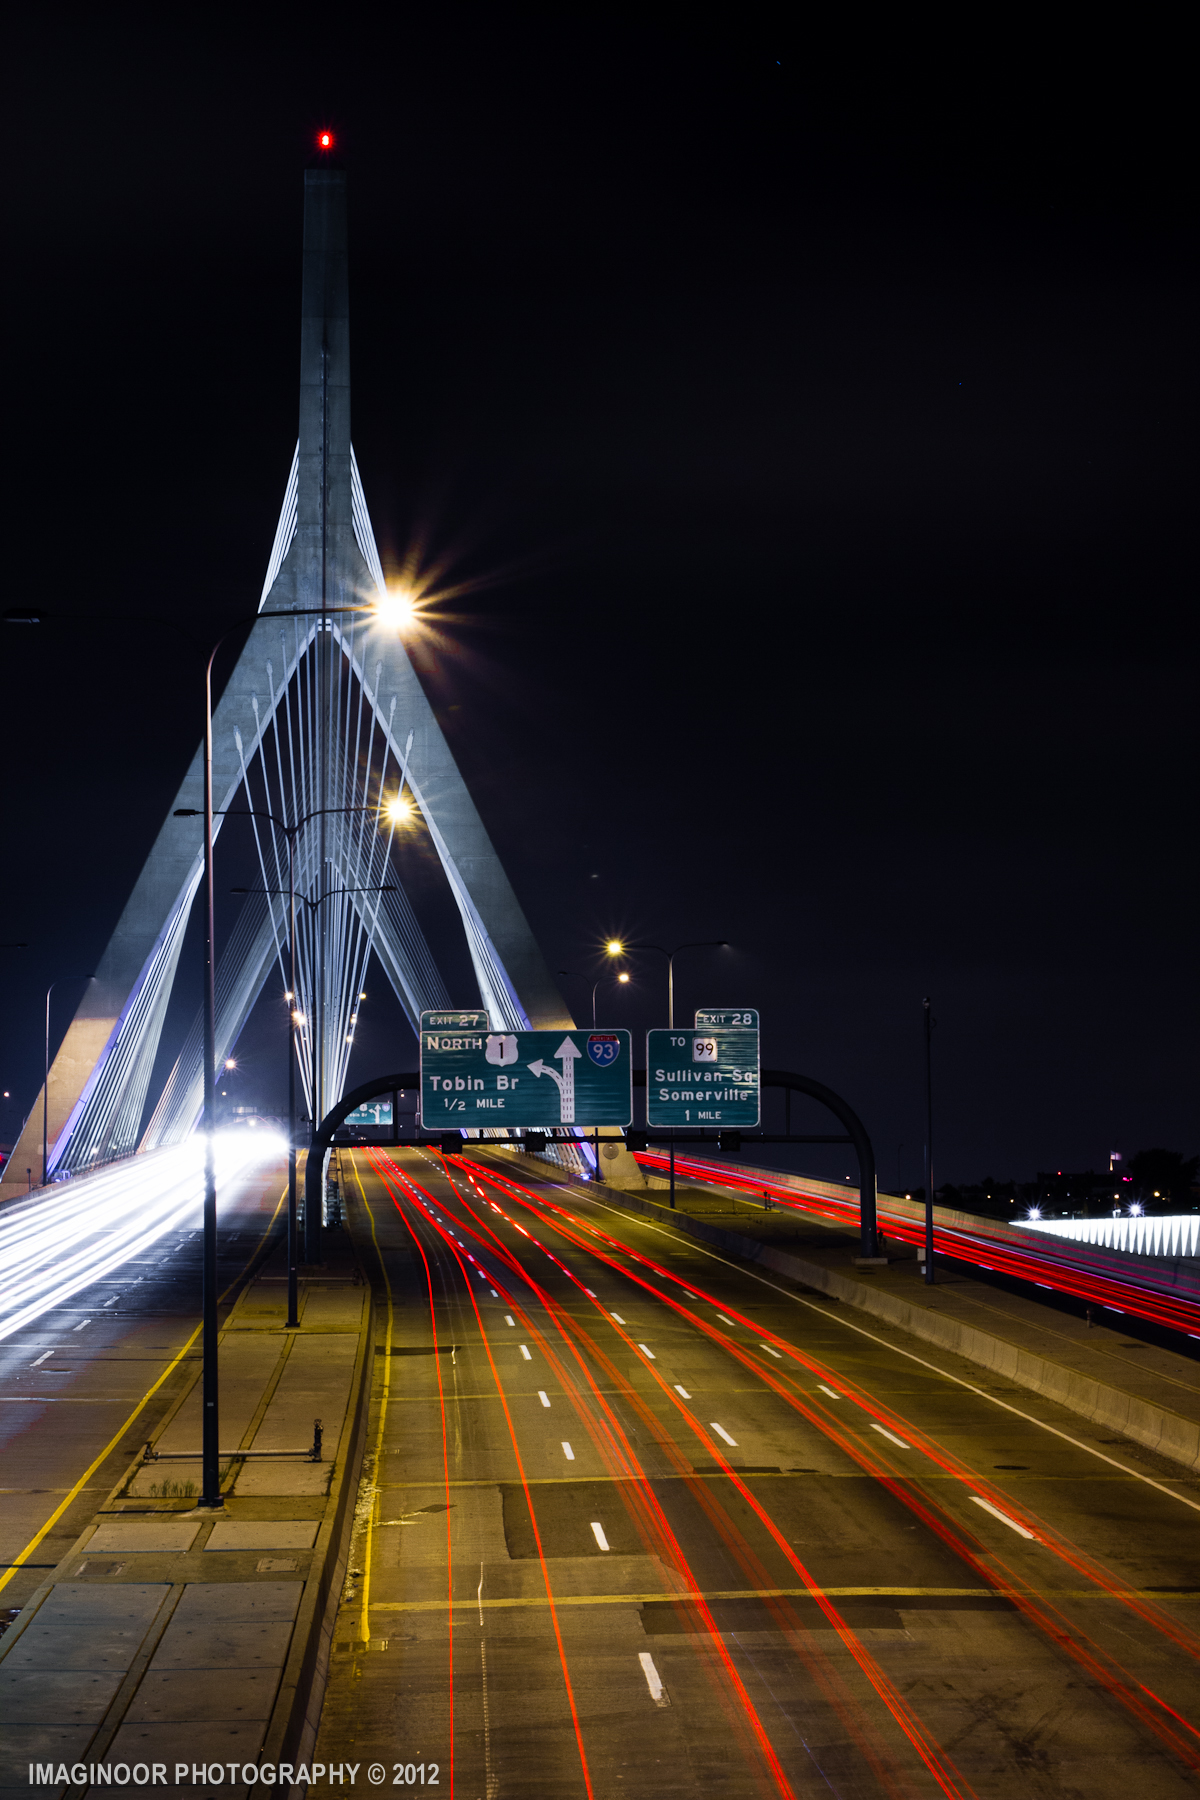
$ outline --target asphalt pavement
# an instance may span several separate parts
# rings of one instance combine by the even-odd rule
[[[315,1760],[358,1770],[355,1785],[434,1786],[463,1796],[776,1794],[1183,1795],[1199,1772],[1200,1483],[1146,1450],[822,1294],[739,1264],[663,1223],[632,1216],[614,1195],[501,1171],[500,1158],[451,1159],[416,1151],[343,1157],[350,1226],[377,1291],[376,1367],[364,1482]]]
[[[196,1216],[0,1341],[0,1623],[7,1623],[60,1560],[125,1467],[131,1451],[147,1438],[198,1368],[201,1289],[201,1239],[198,1207]],[[275,1164],[240,1179],[223,1198],[218,1239],[219,1285],[231,1303],[238,1281],[281,1225],[282,1171]]]

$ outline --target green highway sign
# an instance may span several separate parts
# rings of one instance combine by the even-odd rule
[[[630,1031],[528,1031],[512,1033],[490,1031],[484,1026],[427,1027],[423,1022],[420,1037],[422,1123],[425,1129],[502,1127],[627,1126],[632,1123],[632,1052]]]
[[[486,1032],[489,1028],[488,1014],[483,1009],[445,1009],[434,1011],[423,1011],[420,1016],[420,1026],[422,1033],[425,1029],[459,1031],[471,1029]]]
[[[755,1028],[709,1029],[667,1028],[650,1030],[647,1035],[647,1125],[652,1126],[687,1126],[754,1127],[760,1123],[759,1034]]]
[[[759,1011],[754,1008],[700,1008],[695,1012],[695,1024],[698,1029],[711,1029],[744,1027],[758,1031],[760,1024]]]

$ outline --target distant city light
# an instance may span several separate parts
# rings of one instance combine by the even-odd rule
[[[323,131],[318,134],[317,142],[319,149],[328,150],[332,149],[334,141],[333,133],[327,131]]]
[[[1026,1218],[1032,1221],[1039,1221],[1042,1217],[1042,1213],[1040,1207],[1034,1205],[1029,1207],[1026,1214]]]
[[[622,972],[617,976],[618,983],[628,983],[630,980],[630,975],[626,972]]]
[[[624,953],[624,946],[622,941],[618,939],[611,939],[606,946],[607,955],[616,956]]]
[[[232,1057],[226,1059],[224,1065],[227,1070],[232,1070],[237,1067],[236,1060]]]
[[[384,810],[387,818],[393,824],[400,824],[413,816],[415,809],[411,799],[405,792],[394,797],[386,803]]]

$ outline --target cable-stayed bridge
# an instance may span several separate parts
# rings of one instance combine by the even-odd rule
[[[320,1119],[343,1093],[363,976],[373,951],[415,1030],[421,1010],[453,1002],[391,857],[399,800],[405,796],[428,832],[461,920],[482,1003],[494,1028],[559,1028],[572,1022],[385,606],[383,574],[351,439],[349,327],[345,174],[332,166],[305,173],[299,433],[256,620],[213,714],[214,832],[230,812],[250,812],[262,890],[248,895],[217,965],[216,1066],[228,1056],[273,969],[289,987],[289,835],[295,857],[297,1068],[309,1110]],[[176,1144],[196,1128],[202,1109],[202,1035],[198,1016],[144,1127],[152,1075],[202,865],[203,749],[197,752],[50,1070],[46,1093],[50,1178],[85,1172],[131,1152]],[[43,1096],[39,1093],[0,1185],[0,1199],[26,1192],[28,1168],[40,1173]]]

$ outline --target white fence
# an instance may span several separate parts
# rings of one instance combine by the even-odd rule
[[[1139,1255],[1163,1257],[1196,1257],[1200,1238],[1200,1214],[1105,1218],[1092,1220],[1059,1219],[1055,1220],[1017,1220],[1013,1223],[1025,1229],[1071,1240]]]

